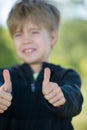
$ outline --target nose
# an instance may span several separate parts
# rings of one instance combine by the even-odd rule
[[[32,43],[32,39],[29,34],[24,34],[23,41],[24,44],[27,44]]]

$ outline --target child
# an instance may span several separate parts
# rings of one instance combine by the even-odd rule
[[[23,65],[16,65],[7,69],[0,70],[0,114],[0,130],[73,130],[71,122],[73,116],[75,116],[80,113],[82,105],[83,99],[80,90],[81,83],[80,79],[78,75],[74,70],[62,68],[61,66],[48,63],[49,56],[53,47],[56,42],[58,34],[58,28],[60,20],[60,14],[58,10],[52,5],[44,1],[38,0],[34,0],[27,2],[22,2],[16,3],[9,14],[7,22],[10,33],[13,40],[16,52],[19,58],[23,61]]]

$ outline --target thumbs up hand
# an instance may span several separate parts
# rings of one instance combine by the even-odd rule
[[[11,92],[12,87],[11,84],[10,75],[8,70],[4,70],[3,73],[4,80],[4,84],[1,86],[0,87],[0,113],[4,113],[4,111],[6,111],[11,104],[12,97]]]
[[[58,85],[59,84],[53,83],[55,82],[50,82],[50,78],[51,72],[49,68],[46,68],[44,72],[44,78],[43,82],[42,91],[43,94],[45,99],[51,104],[55,107],[59,107],[63,105],[64,105],[65,101],[65,98],[63,93],[61,89]]]

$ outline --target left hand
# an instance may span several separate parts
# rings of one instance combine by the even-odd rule
[[[55,107],[59,107],[63,105],[64,105],[65,101],[66,101],[63,93],[61,89],[58,85],[57,83],[51,82],[50,83],[50,78],[51,72],[49,68],[46,68],[44,72],[44,78],[43,82],[42,91],[43,94],[45,99],[51,104]]]

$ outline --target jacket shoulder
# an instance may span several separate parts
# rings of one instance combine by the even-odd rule
[[[58,81],[62,84],[60,85],[67,84],[77,84],[80,88],[81,86],[81,80],[80,76],[76,70],[71,68],[65,68],[59,65],[50,64],[49,66],[50,66],[52,74],[55,79],[60,80]]]

